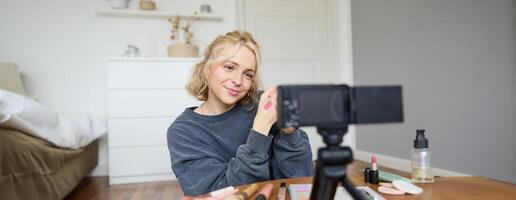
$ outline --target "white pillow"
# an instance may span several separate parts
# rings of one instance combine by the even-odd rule
[[[26,97],[6,90],[0,89],[0,128],[8,128],[20,131],[43,139],[59,147],[63,147],[67,148],[76,149],[86,146],[92,141],[98,138],[107,132],[106,125],[99,118],[87,113],[81,113],[59,114],[32,100]]]

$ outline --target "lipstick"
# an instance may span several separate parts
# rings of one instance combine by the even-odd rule
[[[259,193],[257,197],[256,196],[256,200],[267,200],[269,198],[273,188],[273,184],[269,183],[267,183]]]
[[[376,156],[372,156],[371,161],[371,166],[370,175],[369,180],[370,178],[370,183],[375,184],[379,184],[379,174],[377,166],[377,161]]]

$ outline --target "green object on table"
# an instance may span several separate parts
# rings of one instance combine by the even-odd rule
[[[379,170],[379,177],[380,181],[389,182],[391,182],[395,180],[401,180],[406,181],[412,183],[413,183],[413,180],[407,178],[391,173]]]

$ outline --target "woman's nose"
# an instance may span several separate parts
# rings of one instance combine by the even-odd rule
[[[235,74],[234,76],[233,74],[232,81],[236,86],[240,86],[242,84],[242,80],[243,76],[238,74]]]

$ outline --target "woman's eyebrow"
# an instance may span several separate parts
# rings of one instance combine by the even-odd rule
[[[239,67],[241,66],[239,64],[235,62],[230,60],[226,60],[226,61],[223,62],[228,62],[233,64]],[[243,71],[250,71],[255,72],[255,70],[251,68],[248,68]]]
[[[225,62],[229,62],[235,65],[240,66],[239,64],[235,62],[230,60],[226,60]]]

